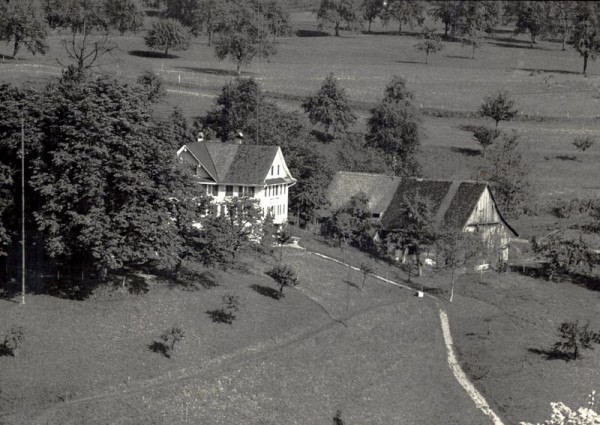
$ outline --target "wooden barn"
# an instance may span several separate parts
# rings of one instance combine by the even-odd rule
[[[337,172],[329,187],[327,195],[331,211],[343,206],[354,196],[361,192],[368,197],[373,220],[378,221],[383,232],[398,229],[401,225],[401,203],[404,196],[416,193],[430,202],[434,218],[434,225],[441,230],[454,230],[480,234],[482,239],[490,249],[495,251],[503,261],[508,261],[508,245],[511,239],[518,237],[517,233],[506,221],[499,210],[487,183],[479,181],[459,181],[393,177],[377,174],[346,172]]]

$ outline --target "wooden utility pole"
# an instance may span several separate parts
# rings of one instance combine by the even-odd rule
[[[21,191],[22,189],[21,197],[22,209],[21,213],[22,229],[22,274],[21,278],[22,282],[22,299],[21,304],[24,305],[25,303],[25,290],[26,268],[26,257],[25,220],[25,146],[24,123],[24,118],[22,114],[21,119]]]

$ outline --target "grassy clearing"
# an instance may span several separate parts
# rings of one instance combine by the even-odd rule
[[[430,300],[417,299],[411,293],[369,281],[363,291],[355,287],[362,279],[359,273],[348,274],[347,269],[303,251],[286,248],[283,259],[297,270],[301,283],[297,290],[287,289],[279,302],[248,287],[275,288],[263,272],[275,262],[274,258],[256,265],[249,273],[217,274],[216,279],[220,286],[192,293],[153,284],[149,294],[125,299],[92,299],[81,302],[66,301],[44,296],[30,297],[25,307],[1,300],[0,321],[2,328],[20,322],[27,336],[19,357],[0,357],[1,407],[4,422],[10,424],[32,423],[34,417],[44,424],[149,423],[168,424],[191,423],[264,423],[317,424],[329,422],[337,409],[341,409],[349,423],[392,423],[401,416],[404,423],[485,424],[485,420],[452,376],[447,364],[435,306]],[[187,334],[171,361],[149,351],[147,345],[171,324],[178,323]],[[236,293],[243,304],[237,320],[231,325],[213,323],[205,311],[219,307],[223,293]],[[72,401],[97,394],[101,396],[81,403]],[[45,407],[63,407],[44,413]]]

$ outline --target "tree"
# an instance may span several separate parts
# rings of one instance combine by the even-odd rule
[[[593,349],[593,343],[600,344],[600,333],[591,330],[588,323],[582,326],[576,321],[574,322],[563,322],[558,328],[558,335],[560,340],[554,344],[553,348],[554,350],[563,352],[570,356],[573,361],[581,357],[580,351],[583,349]]]
[[[473,135],[477,142],[482,146],[483,150],[483,154],[485,155],[486,149],[494,143],[501,134],[501,131],[496,128],[493,128],[485,126],[477,126],[473,131]]]
[[[421,41],[414,45],[415,49],[419,51],[424,51],[426,55],[426,59],[425,63],[428,64],[428,59],[430,54],[434,54],[444,49],[444,44],[441,43],[440,38],[432,29],[425,28],[422,33],[420,39]]]
[[[279,298],[283,297],[283,288],[297,286],[299,282],[298,278],[295,271],[291,266],[286,264],[284,265],[279,264],[268,271],[267,270],[267,274],[274,279],[279,287]]]
[[[31,177],[31,183],[41,203],[36,215],[37,224],[44,237],[44,246],[48,256],[78,267],[83,271],[90,267],[96,270],[113,270],[143,264],[153,264],[160,268],[172,269],[180,263],[184,247],[180,228],[174,210],[183,208],[183,200],[187,198],[201,198],[200,190],[190,177],[178,165],[173,153],[177,147],[176,141],[162,138],[164,123],[154,119],[145,98],[138,89],[103,78],[83,81],[65,80],[50,86],[44,94],[46,100],[44,118],[38,124],[42,148]]]
[[[403,248],[413,252],[418,269],[418,275],[421,276],[421,255],[425,246],[433,244],[437,237],[437,230],[435,229],[434,218],[431,202],[427,199],[419,195],[419,192],[410,192],[402,196],[399,205],[399,212],[397,226],[390,233],[388,237],[388,242],[393,242]]]
[[[145,44],[152,49],[163,51],[166,56],[170,50],[183,51],[189,49],[190,36],[186,29],[177,21],[172,19],[162,19],[153,23],[145,38]]]
[[[414,23],[422,25],[424,21],[424,3],[419,0],[389,0],[382,13],[382,20],[386,23],[392,20],[398,22],[398,33],[402,33],[402,25],[409,25],[412,27]]]
[[[97,30],[104,32],[108,31],[110,27],[104,2],[100,0],[44,0],[47,20],[52,28],[62,27],[65,28],[70,28],[73,34],[86,33],[91,33]]]
[[[456,272],[463,267],[471,267],[475,266],[477,261],[485,258],[486,247],[480,235],[461,231],[448,230],[438,234],[435,241],[436,247],[436,266],[441,270],[451,270],[451,285],[449,301],[452,302],[453,298]]]
[[[518,112],[514,107],[515,103],[513,99],[510,98],[508,92],[502,90],[484,98],[484,102],[479,109],[479,114],[484,117],[492,118],[495,122],[495,128],[497,128],[500,121],[508,121],[514,118]]]
[[[183,25],[189,27],[193,25],[195,19],[199,9],[203,8],[207,4],[201,4],[199,0],[164,0],[165,7],[162,15],[164,18],[177,20]]]
[[[540,240],[534,239],[532,243],[533,250],[537,257],[543,261],[543,267],[549,280],[558,275],[588,273],[592,271],[596,261],[588,243],[586,243],[582,233],[575,237],[567,235],[564,230],[560,230]]]
[[[236,65],[236,74],[240,75],[241,66],[248,66],[256,56],[266,59],[276,54],[277,51],[275,45],[268,39],[267,34],[262,28],[246,28],[241,30],[228,30],[218,33],[214,45],[215,52],[216,56],[219,60],[223,60],[229,57]]]
[[[462,12],[457,22],[456,26],[458,34],[462,37],[463,44],[472,46],[472,59],[475,59],[475,51],[483,45],[484,41],[484,34],[491,32],[497,21],[498,10],[497,9],[497,3],[492,1],[477,1],[465,0],[462,5]]]
[[[373,233],[373,227],[371,221],[371,212],[368,205],[368,197],[361,192],[356,195],[352,196],[347,204],[333,212],[332,216],[327,220],[326,231],[327,235],[341,241],[344,245],[351,244],[360,249],[366,249],[370,247],[372,243]]]
[[[343,22],[348,27],[356,27],[360,21],[359,16],[359,11],[355,0],[321,0],[320,5],[317,11],[317,17],[320,27],[327,25],[333,25],[335,33],[335,36],[340,36],[339,31]]]
[[[340,170],[369,173],[389,174],[393,171],[387,162],[381,159],[386,157],[386,153],[382,149],[368,145],[363,135],[348,134],[341,142],[340,148],[337,153],[337,165]]]
[[[137,31],[143,26],[144,20],[144,14],[137,0],[105,0],[105,14],[109,25],[119,31],[122,36],[127,31]]]
[[[444,25],[444,36],[448,38],[449,30],[454,33],[459,19],[462,13],[462,6],[463,0],[436,0],[431,2],[432,6],[428,11],[428,14],[437,20],[441,21]]]
[[[366,281],[368,275],[374,273],[374,269],[372,265],[368,263],[361,263],[359,268],[360,268],[361,273],[363,274],[363,278],[362,287],[364,288]]]
[[[419,172],[419,167],[416,157],[420,144],[420,115],[414,106],[410,102],[405,101],[397,103],[382,102],[370,110],[370,116],[367,123],[366,145],[380,149],[387,155],[390,166],[395,175],[413,175]]]
[[[118,46],[110,39],[110,33],[106,31],[99,35],[92,35],[90,30],[86,29],[85,26],[81,33],[72,32],[71,38],[63,39],[62,43],[68,57],[75,64],[70,64],[64,63],[58,60],[59,64],[63,66],[66,74],[83,76],[92,68],[98,66],[97,62],[100,58],[113,52]]]
[[[143,88],[146,93],[147,98],[149,102],[157,102],[163,99],[166,95],[166,90],[162,82],[162,80],[157,74],[150,70],[147,70],[140,74],[136,80],[139,85]]]
[[[530,178],[530,172],[531,166],[524,155],[516,133],[508,134],[503,133],[487,151],[482,169],[479,175],[490,183],[491,189],[500,210],[510,217],[515,217],[524,211],[526,201],[532,197],[532,184]]]
[[[516,18],[514,34],[519,34],[528,32],[530,35],[532,48],[536,41],[537,37],[546,34],[550,30],[549,23],[551,22],[550,17],[550,3],[545,1],[524,1],[515,3],[514,13]]]
[[[398,103],[405,101],[412,101],[414,98],[414,93],[408,89],[405,79],[397,75],[393,75],[391,80],[386,86],[384,91],[384,95],[383,102]]]
[[[378,17],[381,13],[383,9],[383,0],[363,0],[361,6],[362,16],[368,23],[368,32],[371,32],[371,27],[372,21]]]
[[[587,70],[588,60],[595,60],[600,52],[600,5],[594,2],[578,2],[573,15],[573,28],[571,40],[574,48],[583,58],[583,74],[586,75]]]
[[[47,35],[46,26],[41,10],[35,0],[23,0],[16,2],[7,2],[0,5],[0,40],[4,40],[8,43],[13,41],[13,57],[15,57],[23,44],[29,52],[35,55],[37,53],[45,54],[48,50],[48,46],[46,42]]]
[[[280,246],[280,255],[279,262],[281,263],[283,256],[283,245],[288,243],[293,240],[292,239],[292,235],[288,230],[286,225],[285,225],[280,228],[276,234],[276,238],[277,242]]]
[[[332,72],[325,79],[318,92],[313,95],[306,98],[302,103],[302,107],[309,117],[312,124],[323,124],[326,134],[332,129],[332,136],[344,131],[357,120],[349,105],[349,101],[345,90],[339,86],[338,81]]]
[[[551,11],[550,32],[555,35],[559,35],[561,39],[563,52],[566,48],[566,42],[571,34],[573,27],[573,15],[576,7],[576,3],[571,1],[557,0],[559,1],[552,1],[550,5]]]
[[[577,149],[583,152],[584,152],[591,147],[595,143],[595,139],[593,137],[589,136],[579,136],[574,138],[573,144]]]

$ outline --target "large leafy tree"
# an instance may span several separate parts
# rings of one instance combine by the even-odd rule
[[[368,23],[368,32],[370,32],[372,23],[377,17],[379,17],[383,9],[383,0],[363,0],[361,7],[362,16]]]
[[[508,15],[514,18],[515,24],[514,34],[529,33],[531,41],[531,47],[535,44],[538,37],[548,33],[550,30],[550,2],[544,1],[517,1],[513,2],[509,2],[509,11]]]
[[[411,175],[418,174],[419,167],[415,157],[419,147],[421,135],[420,128],[420,114],[412,103],[413,94],[406,87],[405,80],[395,75],[386,87],[383,101],[372,109],[367,124],[366,142],[368,146],[380,149],[387,157],[390,166],[396,175]]]
[[[164,123],[155,122],[145,98],[138,89],[106,79],[84,81],[65,80],[48,88],[44,94],[50,105],[39,125],[42,141],[42,150],[30,182],[40,199],[40,207],[36,216],[37,224],[43,233],[46,251],[50,257],[86,267],[109,270],[156,261],[160,267],[171,268],[179,264],[183,250],[183,241],[176,217],[181,214],[175,211],[181,207],[181,200],[193,197],[196,190],[190,179],[178,166],[173,154],[177,147]]]
[[[588,60],[595,60],[600,52],[600,5],[595,2],[578,2],[573,15],[573,28],[571,40],[574,48],[583,57],[583,74],[585,75],[587,71]]]
[[[105,3],[101,0],[45,0],[45,4],[46,18],[51,27],[61,27],[70,28],[73,34],[88,34],[96,30],[105,31],[109,29],[109,20],[106,11]]]
[[[385,24],[391,20],[398,22],[398,32],[401,33],[403,25],[408,25],[412,27],[415,24],[422,25],[424,21],[425,4],[419,0],[389,0],[382,13],[382,18]]]
[[[137,31],[143,26],[144,20],[144,14],[138,1],[134,0],[105,0],[105,14],[109,25],[119,31],[122,36],[127,31]]]
[[[449,31],[454,33],[462,13],[462,8],[463,0],[436,0],[431,2],[431,6],[428,11],[428,14],[437,20],[441,21],[444,25],[444,34],[446,38],[449,34]]]
[[[501,211],[511,217],[515,217],[522,213],[532,194],[532,183],[530,177],[531,164],[527,160],[520,145],[518,135],[514,134],[503,134],[486,150],[485,162],[480,172],[480,176],[489,182],[496,201]]]
[[[325,79],[318,92],[313,95],[306,98],[302,103],[302,107],[313,124],[321,124],[327,133],[331,132],[334,135],[344,131],[353,123],[357,120],[349,105],[349,101],[345,89],[339,86],[338,81],[332,72]]]
[[[34,54],[38,53],[45,54],[48,50],[48,46],[46,42],[47,34],[46,25],[41,8],[35,0],[21,0],[17,2],[3,2],[0,5],[0,40],[4,40],[13,43],[13,55],[15,58],[20,49],[23,45],[30,53]]]
[[[428,61],[430,54],[434,54],[444,49],[444,44],[440,41],[440,37],[436,34],[434,30],[429,28],[424,28],[420,36],[420,41],[414,45],[415,49],[419,51],[424,51],[426,55],[426,59],[425,63],[428,64]]]
[[[317,18],[320,26],[333,26],[335,35],[336,36],[340,35],[339,31],[344,23],[350,28],[355,28],[360,22],[360,8],[356,0],[321,0],[317,13]]]
[[[276,53],[276,48],[274,43],[269,37],[269,23],[263,14],[263,10],[259,10],[250,4],[244,4],[236,7],[226,15],[226,19],[221,21],[217,28],[214,44],[215,54],[220,61],[228,58],[235,63],[237,73],[239,76],[241,67],[249,65],[256,57],[267,59]]]
[[[368,206],[368,197],[361,192],[356,195],[352,196],[348,203],[337,210],[333,212],[332,216],[327,220],[326,231],[328,235],[341,241],[345,244],[351,244],[361,249],[365,249],[371,246],[373,238],[373,226],[371,220],[371,212]]]
[[[190,43],[190,36],[188,32],[177,20],[171,19],[162,19],[153,23],[145,38],[146,45],[152,49],[163,51],[165,55],[168,55],[169,50],[181,51],[188,50]]]
[[[576,7],[576,2],[570,1],[559,0],[557,1],[552,1],[550,5],[551,11],[551,21],[550,30],[552,34],[560,36],[562,44],[562,50],[566,50],[566,43],[572,33],[573,27],[573,17]]]
[[[497,8],[497,3],[492,1],[479,1],[467,0],[462,3],[461,14],[456,25],[458,34],[462,37],[463,43],[472,47],[472,59],[475,59],[475,51],[483,45],[483,38],[485,33],[490,33],[497,22],[498,11]]]
[[[507,91],[502,91],[502,90],[484,98],[484,102],[479,109],[480,116],[492,118],[495,122],[495,128],[497,128],[500,121],[508,121],[514,118],[518,112],[515,108],[515,103],[513,99],[511,99]]]

